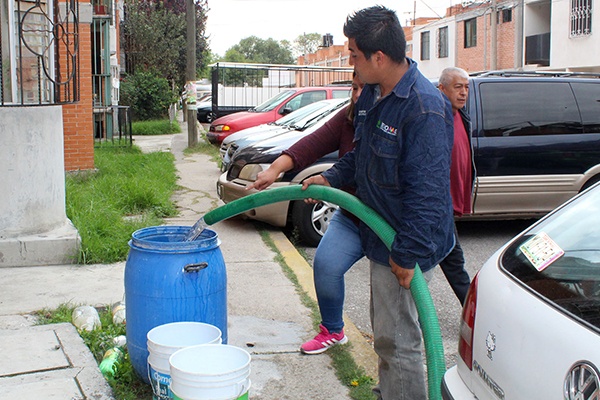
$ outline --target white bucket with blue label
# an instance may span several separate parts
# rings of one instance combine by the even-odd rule
[[[221,344],[222,345],[204,345],[188,347],[177,351],[170,357],[171,390],[175,399],[180,400],[247,400],[251,383],[249,378],[251,355],[243,349],[234,346]]]
[[[181,349],[192,346],[207,344],[215,344],[220,345],[222,340],[220,329],[215,326],[209,324],[198,322],[175,322],[158,326],[150,330],[147,335],[147,345],[149,354],[148,359],[148,366],[149,380],[153,390],[153,400],[169,400],[174,398],[173,394],[170,389],[171,381],[169,359],[172,354]]]

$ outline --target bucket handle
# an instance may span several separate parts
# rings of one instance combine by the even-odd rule
[[[249,390],[250,386],[250,382],[249,379],[246,378],[236,383],[236,388],[239,388],[241,385],[241,389],[239,389],[239,392],[236,398],[238,398],[240,397]]]
[[[183,269],[185,273],[198,272],[204,269],[209,266],[207,262],[201,262],[199,263],[194,263],[185,265]]]
[[[157,379],[156,383],[156,387],[155,388],[152,384],[153,380],[152,379],[151,372],[151,368],[148,364],[147,369],[147,371],[148,379],[151,384],[153,394],[155,395],[157,399],[161,399],[165,396],[161,396],[160,389],[160,384]],[[170,391],[170,383],[168,387],[169,393]]]

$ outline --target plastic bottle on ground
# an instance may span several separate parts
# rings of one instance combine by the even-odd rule
[[[98,312],[94,307],[88,306],[79,306],[73,310],[72,315],[72,322],[75,327],[80,330],[92,331],[97,328],[101,328],[101,324]]]
[[[112,308],[113,324],[117,325],[120,324],[125,324],[126,322],[126,315],[125,304],[124,302],[120,302],[115,304],[114,304]]]
[[[123,351],[118,347],[113,347],[105,352],[103,359],[99,365],[99,368],[103,375],[107,377],[113,377],[116,373],[118,369],[120,361],[123,359]]]

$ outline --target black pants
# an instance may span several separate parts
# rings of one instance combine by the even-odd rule
[[[454,247],[445,259],[440,262],[440,266],[445,276],[456,296],[463,305],[470,285],[470,278],[465,268],[465,261],[463,251],[458,238],[458,234],[455,223],[454,227],[455,241],[456,242]]]

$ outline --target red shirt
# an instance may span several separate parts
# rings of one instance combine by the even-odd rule
[[[454,214],[458,216],[471,213],[472,177],[471,146],[469,142],[469,138],[459,112],[457,110],[454,114],[454,143],[451,158],[450,185],[450,189],[453,202]]]

